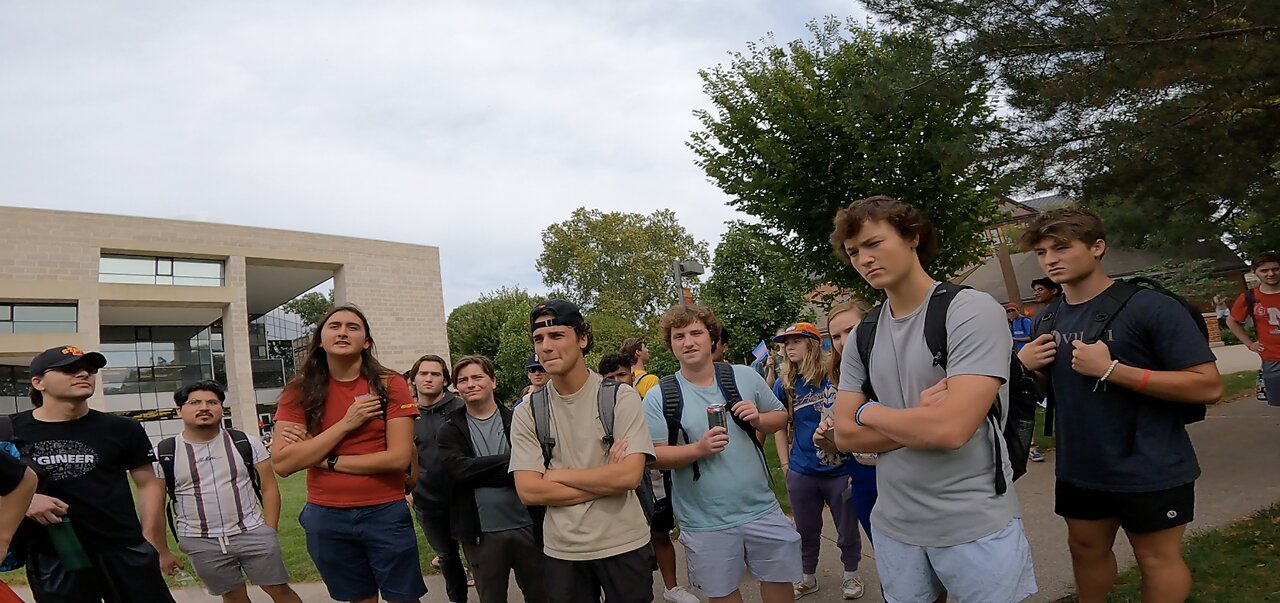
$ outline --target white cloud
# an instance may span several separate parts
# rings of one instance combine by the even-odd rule
[[[406,2],[149,3],[124,14],[118,4],[8,3],[0,15],[0,204],[203,220],[341,234],[440,246],[446,305],[451,308],[498,286],[513,284],[542,289],[535,263],[542,229],[579,206],[642,212],[671,207],[692,234],[714,246],[728,220],[738,216],[695,164],[684,143],[697,124],[690,112],[707,104],[697,73],[772,31],[782,42],[802,35],[807,19],[859,10],[850,3],[819,0],[787,2],[707,0],[653,2],[508,0],[496,2]]]

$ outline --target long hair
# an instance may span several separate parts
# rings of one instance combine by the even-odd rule
[[[795,383],[798,376],[808,383],[815,387],[820,386],[827,373],[828,367],[819,341],[808,337],[802,337],[805,344],[805,353],[798,363],[789,361],[784,364],[780,378],[786,394],[788,416],[792,416],[795,397]]]
[[[382,365],[375,357],[375,345],[367,317],[357,306],[345,304],[333,308],[318,322],[308,345],[306,359],[297,374],[286,385],[286,391],[293,390],[300,393],[307,422],[308,433],[315,435],[321,431],[323,413],[328,391],[330,372],[327,361],[327,354],[321,346],[321,334],[324,326],[333,315],[339,312],[349,312],[357,316],[363,325],[369,346],[361,351],[360,373],[368,382],[370,394],[375,395],[385,400],[387,395],[385,378],[396,373]]]
[[[828,330],[832,319],[841,314],[848,312],[854,312],[856,317],[855,328],[857,323],[861,321],[871,309],[866,302],[859,300],[851,300],[837,304],[831,308],[827,316]],[[830,354],[829,375],[829,380],[838,387],[840,380],[840,368],[843,350],[837,353],[834,343]],[[851,342],[847,341],[843,344],[846,350]],[[856,341],[852,344],[856,346]]]

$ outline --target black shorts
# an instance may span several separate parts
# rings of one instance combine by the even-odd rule
[[[668,495],[668,497],[655,501],[654,512],[651,524],[651,532],[658,533],[669,533],[675,529],[675,521],[671,499]]]
[[[653,573],[655,565],[654,549],[650,543],[635,550],[606,558],[594,560],[569,561],[547,557],[544,562],[548,599],[557,603],[597,603],[602,599],[610,603],[653,603]]]
[[[87,554],[94,567],[78,571],[67,571],[56,554],[31,551],[28,558],[26,573],[36,602],[78,603],[123,602],[173,603],[174,599],[159,570],[159,555],[149,543],[143,542],[136,545]]]
[[[1091,520],[1119,519],[1121,527],[1127,532],[1143,534],[1156,532],[1190,523],[1193,519],[1195,503],[1194,482],[1155,492],[1112,492],[1083,488],[1058,480],[1056,486],[1055,514],[1068,519]]]

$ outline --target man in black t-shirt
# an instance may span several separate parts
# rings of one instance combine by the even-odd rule
[[[1191,590],[1191,575],[1181,555],[1181,539],[1194,511],[1194,484],[1201,472],[1178,404],[1214,404],[1224,390],[1212,352],[1194,320],[1178,300],[1154,290],[1140,289],[1112,319],[1097,343],[1081,341],[1109,288],[1117,286],[1100,266],[1107,247],[1101,220],[1089,211],[1062,209],[1042,213],[1023,231],[1022,244],[1036,252],[1041,269],[1063,289],[1063,302],[1054,306],[1053,333],[1042,335],[1017,352],[1022,364],[1050,382],[1056,405],[1057,453],[1056,512],[1065,518],[1079,598],[1082,603],[1104,602],[1116,578],[1116,561],[1112,549],[1118,530],[1123,528],[1132,545],[1143,576],[1143,601],[1182,602]]]
[[[15,440],[19,441],[23,456],[39,464],[48,477],[42,494],[35,495],[25,516],[41,525],[30,531],[27,576],[37,603],[131,603],[174,602],[160,572],[157,550],[144,539],[125,473],[131,475],[143,501],[150,490],[160,490],[151,500],[163,500],[164,482],[154,475],[152,447],[144,429],[135,421],[89,409],[87,400],[94,394],[96,374],[107,363],[103,356],[95,352],[85,353],[70,345],[41,352],[30,364],[32,410],[14,416]],[[67,520],[93,567],[77,571],[69,570],[53,545],[52,533],[66,529]],[[144,504],[140,510],[144,523],[163,523],[163,509]],[[163,528],[151,532],[163,534]]]

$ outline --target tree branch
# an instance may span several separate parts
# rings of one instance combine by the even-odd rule
[[[1280,30],[1280,25],[1268,25],[1245,28],[1226,30],[1220,30],[1187,36],[1173,36],[1162,38],[1155,38],[1131,40],[1127,39],[1066,44],[1067,43],[1047,43],[1027,44],[1008,47],[1004,51],[1008,54],[1028,54],[1046,51],[1068,51],[1091,50],[1116,47],[1138,47],[1182,42],[1197,41],[1263,33]]]

